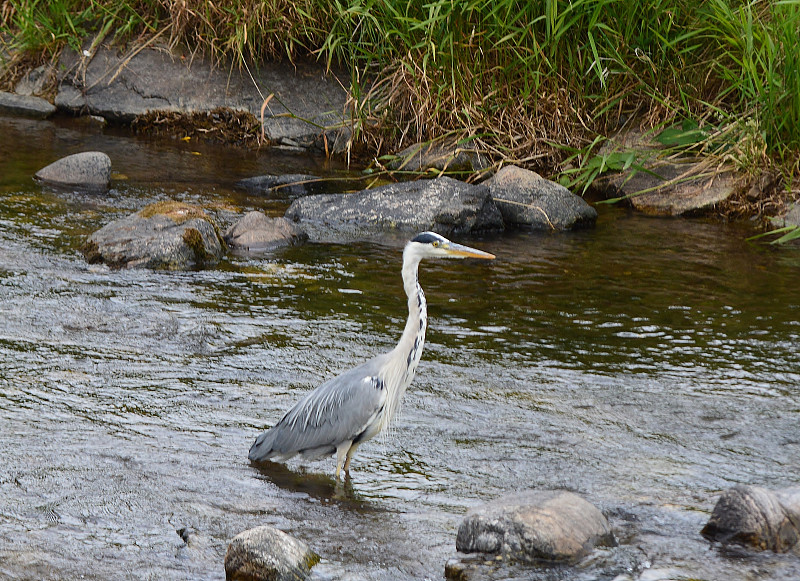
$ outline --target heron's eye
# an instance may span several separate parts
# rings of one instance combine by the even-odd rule
[[[433,241],[432,244],[433,247],[438,247],[440,244],[440,242],[438,241]]]

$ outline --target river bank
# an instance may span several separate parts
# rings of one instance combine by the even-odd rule
[[[479,183],[509,161],[501,155],[483,148],[473,140],[435,139],[382,155],[365,145],[351,85],[345,71],[334,71],[317,62],[266,63],[253,70],[226,66],[166,46],[139,46],[127,50],[99,43],[81,52],[65,49],[56,64],[15,71],[12,92],[0,93],[0,112],[38,116],[57,114],[85,116],[98,122],[120,124],[134,132],[163,135],[177,139],[226,143],[249,149],[275,150],[288,153],[323,152],[384,180],[412,179],[416,176],[454,175]],[[671,129],[669,134],[625,129],[608,139],[598,155],[592,178],[575,191],[596,203],[619,203],[653,216],[710,215],[722,220],[753,220],[765,229],[798,226],[794,203],[800,192],[773,170],[752,176],[738,171],[719,157],[687,153],[677,157],[671,147],[675,140],[692,139],[699,131],[692,127],[682,130]],[[561,182],[568,182],[569,169],[561,175]]]

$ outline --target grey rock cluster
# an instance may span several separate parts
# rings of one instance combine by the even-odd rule
[[[458,530],[456,547],[460,555],[476,552],[499,555],[506,559],[527,563],[542,561],[571,563],[584,556],[597,544],[612,545],[616,542],[606,519],[598,509],[576,494],[564,491],[527,491],[518,494],[506,496],[470,511],[463,520]],[[294,580],[307,578],[312,568],[320,558],[302,542],[268,526],[262,526],[239,534],[231,541],[225,560],[227,579],[266,580]],[[456,556],[447,563],[445,574],[448,579],[469,579],[470,564]]]
[[[504,496],[469,510],[459,525],[455,543],[457,552],[445,565],[445,577],[452,581],[465,581],[492,578],[491,570],[498,563],[529,565],[544,564],[576,565],[599,547],[617,547],[618,542],[607,519],[599,509],[577,494],[561,490],[529,490]],[[800,542],[800,488],[771,491],[760,487],[739,485],[723,493],[702,533],[709,540],[725,544],[734,543],[757,549],[784,552],[797,549]],[[318,558],[305,544],[269,527],[259,527],[234,537],[226,557],[226,569],[229,579],[306,579],[311,573],[308,564]],[[653,569],[648,579],[674,579],[674,571]],[[236,571],[248,571],[247,575],[234,576]],[[621,575],[618,579],[634,579]]]
[[[212,265],[220,259],[227,245],[234,249],[259,252],[299,243],[311,238],[315,240],[338,240],[375,236],[385,232],[414,232],[430,230],[447,235],[466,235],[515,227],[561,229],[593,225],[596,213],[588,204],[562,187],[526,170],[509,166],[500,172],[486,185],[473,185],[448,177],[391,184],[350,194],[328,194],[302,195],[294,200],[282,218],[270,218],[259,212],[248,213],[221,235],[212,220],[201,209],[176,202],[165,202],[149,206],[131,215],[108,224],[90,236],[82,249],[88,261],[118,267],[142,267],[181,270]],[[34,177],[43,184],[92,190],[107,190],[111,177],[111,160],[103,152],[81,152],[58,160],[38,171]],[[303,175],[261,176],[240,182],[240,186],[262,193],[278,188],[299,188],[306,193],[308,184],[320,187],[317,177]]]
[[[295,199],[284,216],[304,227],[312,239],[323,240],[338,236],[348,238],[373,235],[383,231],[409,231],[433,230],[446,236],[494,232],[519,228],[549,230],[566,230],[593,226],[598,214],[589,204],[563,187],[530,171],[509,165],[483,184],[475,185],[446,177],[390,184],[351,194],[335,194],[308,196]]]

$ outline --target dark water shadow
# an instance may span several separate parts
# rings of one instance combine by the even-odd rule
[[[334,503],[344,508],[361,512],[384,512],[366,499],[354,488],[350,474],[346,475],[344,481],[339,481],[327,474],[308,471],[303,466],[294,471],[285,464],[268,461],[252,462],[251,465],[263,479],[286,491],[305,494],[325,504]]]

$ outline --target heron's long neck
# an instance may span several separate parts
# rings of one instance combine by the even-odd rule
[[[404,288],[408,298],[408,304],[409,316],[403,333],[398,346],[399,351],[406,354],[406,360],[408,367],[408,375],[406,385],[412,380],[423,349],[427,324],[427,306],[424,292],[418,281],[418,260],[405,262],[402,273]]]
[[[391,354],[391,367],[395,376],[395,381],[386,382],[396,386],[396,391],[390,395],[388,403],[388,418],[392,417],[405,390],[412,381],[423,350],[427,325],[427,307],[424,293],[418,281],[418,271],[419,259],[404,260],[402,273],[404,288],[408,298],[408,319],[398,344]]]

